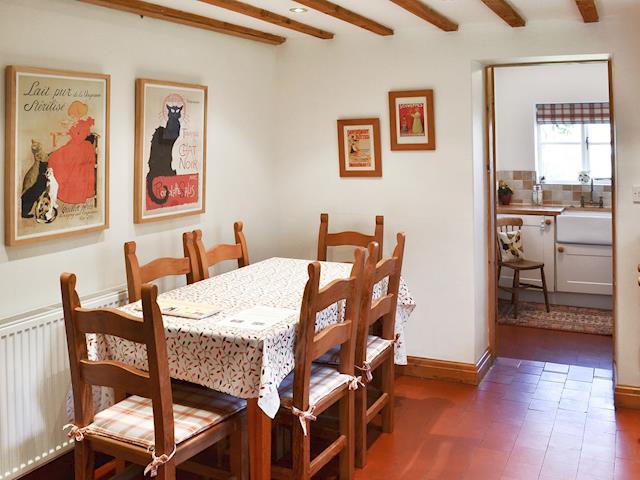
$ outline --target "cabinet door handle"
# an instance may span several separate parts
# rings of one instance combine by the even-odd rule
[[[558,246],[557,250],[558,250],[559,253],[564,253],[565,249],[566,248],[562,246]]]
[[[544,222],[546,226],[547,225],[551,225],[552,221],[553,220],[547,219],[546,218]]]

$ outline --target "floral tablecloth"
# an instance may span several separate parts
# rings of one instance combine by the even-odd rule
[[[277,388],[280,383],[294,368],[294,339],[304,287],[308,277],[307,268],[309,260],[272,258],[267,260],[164,293],[159,298],[213,305],[222,309],[216,315],[198,321],[164,315],[170,371],[172,378],[188,381],[243,398],[258,398],[258,404],[269,416],[274,417],[280,404]],[[106,358],[123,361],[143,369],[147,368],[146,353],[143,345],[108,336],[99,335],[89,340],[90,357],[95,358]],[[241,311],[256,306],[288,308],[296,311],[290,317],[259,331],[229,325],[225,320]],[[416,305],[403,279],[400,288],[396,325],[396,340],[395,360],[397,364],[406,364],[406,352],[404,340],[404,326]],[[352,265],[343,263],[321,262],[321,287],[334,279],[348,277]],[[318,330],[338,320],[338,308],[335,304],[319,314],[317,318]],[[380,296],[386,287],[384,280],[374,289],[374,296]],[[134,315],[141,315],[131,304],[121,308]]]

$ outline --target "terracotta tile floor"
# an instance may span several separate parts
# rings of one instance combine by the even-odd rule
[[[589,367],[606,368],[612,368],[613,347],[611,336],[532,328],[517,326],[497,325],[496,336],[498,352],[499,356],[536,360]]]
[[[369,461],[365,469],[356,471],[356,480],[530,480],[569,480],[640,479],[640,410],[613,410],[611,370],[598,368],[503,358],[499,359],[479,387],[399,376],[396,385],[396,427],[394,433],[381,435],[369,450]],[[72,457],[68,455],[27,477],[31,479],[68,479]],[[330,465],[315,478],[324,480],[335,479]],[[179,473],[178,480],[193,480],[195,476]]]
[[[393,435],[381,435],[371,448],[367,468],[357,471],[356,478],[365,480],[416,479],[446,479],[559,480],[640,479],[640,411],[613,409],[611,370],[562,364],[500,358],[479,387],[404,377],[398,378],[396,390],[397,400],[396,429]]]

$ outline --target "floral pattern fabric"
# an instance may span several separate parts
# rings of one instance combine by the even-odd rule
[[[270,416],[274,417],[280,405],[277,387],[294,368],[294,339],[304,287],[308,278],[308,260],[273,258],[161,294],[158,298],[212,305],[222,309],[217,315],[199,320],[192,320],[164,315],[170,373],[173,378],[191,382],[242,398],[258,398],[258,405]],[[146,352],[143,345],[110,336],[98,335],[88,341],[91,357],[122,361],[142,369],[147,369]],[[256,306],[262,306],[293,309],[297,312],[289,317],[260,330],[231,326],[225,321],[241,311]],[[404,341],[404,326],[416,305],[403,279],[401,280],[396,323],[396,344],[395,359],[397,364],[406,364],[406,351]],[[321,262],[321,287],[335,279],[349,277],[351,264]],[[336,303],[318,314],[315,327],[320,330],[338,321],[338,308]],[[386,293],[386,279],[374,288],[374,298]],[[131,314],[141,316],[131,304],[121,308]]]

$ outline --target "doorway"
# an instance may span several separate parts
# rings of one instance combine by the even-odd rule
[[[487,237],[489,248],[489,328],[490,350],[496,356],[609,370],[613,368],[615,336],[615,155],[613,98],[610,58],[575,61],[496,64],[485,67],[488,222]],[[548,294],[548,313],[543,290]]]

